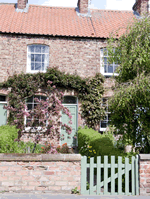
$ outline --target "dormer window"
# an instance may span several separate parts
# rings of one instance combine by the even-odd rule
[[[115,71],[118,66],[119,65],[113,62],[112,64],[109,64],[108,59],[108,50],[105,48],[104,48],[100,50],[100,72],[105,76],[110,76],[114,75],[116,76],[119,74],[115,73]]]
[[[28,53],[27,68],[27,72],[32,72],[30,73],[39,72],[46,72],[46,70],[49,64],[49,47],[45,45],[29,45],[28,48]]]

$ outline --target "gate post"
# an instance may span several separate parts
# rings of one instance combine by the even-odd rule
[[[139,172],[140,177],[139,175],[140,179],[140,195],[149,196],[150,196],[150,154],[139,154],[140,158],[139,162],[140,166],[139,170],[140,174]]]

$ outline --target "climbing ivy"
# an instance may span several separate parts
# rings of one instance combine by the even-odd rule
[[[81,115],[84,119],[87,126],[95,129],[99,123],[100,119],[102,119],[104,115],[104,110],[102,107],[101,102],[101,98],[104,92],[103,84],[104,82],[104,77],[99,73],[97,73],[94,77],[88,78],[82,78],[79,76],[75,74],[65,74],[65,72],[62,72],[55,67],[56,68],[48,68],[46,73],[26,74],[20,73],[22,74],[15,74],[12,76],[8,78],[8,80],[0,84],[0,88],[11,88],[11,90],[8,95],[9,103],[9,104],[15,108],[22,99],[23,104],[24,103],[25,103],[26,96],[27,97],[33,96],[40,88],[46,88],[48,80],[53,82],[53,83],[57,88],[75,90],[79,99],[81,102]],[[10,114],[9,121],[11,122],[14,116]]]

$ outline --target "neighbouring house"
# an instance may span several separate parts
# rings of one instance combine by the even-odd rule
[[[7,80],[8,76],[17,73],[30,73],[45,72],[47,67],[58,67],[62,71],[68,72],[72,74],[76,73],[82,77],[89,77],[94,76],[98,71],[106,77],[104,85],[106,89],[103,100],[108,108],[107,98],[114,94],[110,87],[115,83],[113,79],[108,77],[116,75],[115,70],[117,66],[114,62],[112,67],[110,67],[107,61],[107,56],[103,53],[107,46],[107,42],[106,39],[109,38],[111,32],[115,32],[118,31],[116,37],[121,36],[125,31],[128,24],[132,21],[135,16],[138,17],[147,11],[148,11],[148,0],[137,0],[133,7],[133,11],[89,9],[89,0],[78,0],[77,8],[61,7],[55,7],[30,5],[27,0],[18,0],[17,4],[4,3],[0,3],[0,82]],[[83,122],[80,116],[80,102],[72,91],[65,91],[65,106],[73,106],[74,124],[74,132],[77,130],[78,126],[81,126]],[[3,108],[3,104],[7,104],[7,97],[9,90],[3,89],[0,92],[0,125],[6,124],[7,117],[6,112]],[[105,120],[100,122],[100,131],[105,131],[109,121],[109,112],[108,112]],[[34,95],[29,104],[34,107]],[[69,142],[67,139],[63,142]]]

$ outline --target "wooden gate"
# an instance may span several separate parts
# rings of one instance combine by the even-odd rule
[[[139,177],[138,160],[138,156],[134,157],[133,155],[131,165],[129,162],[129,158],[125,158],[125,164],[122,163],[122,157],[118,157],[118,163],[115,163],[115,156],[111,156],[111,163],[108,163],[108,156],[104,156],[104,160],[102,164],[101,160],[101,156],[97,156],[97,163],[94,163],[94,159],[92,156],[90,159],[90,163],[87,163],[87,158],[86,156],[82,156],[81,161],[81,194],[84,195],[139,195]],[[86,185],[89,180],[89,186]],[[96,173],[96,175],[93,174]]]

